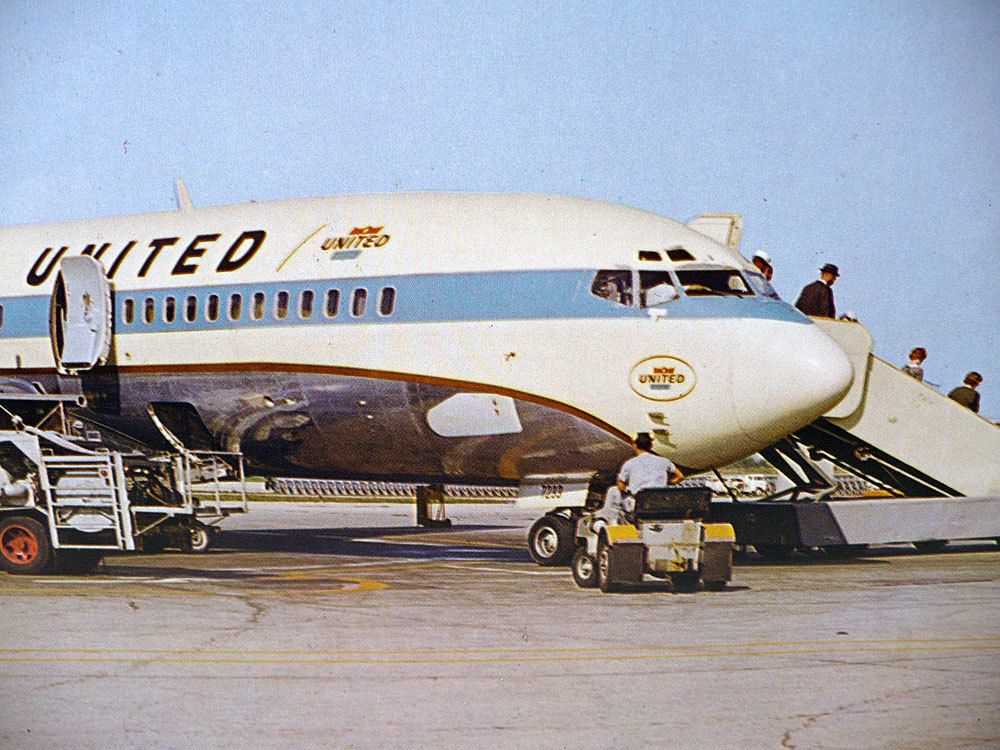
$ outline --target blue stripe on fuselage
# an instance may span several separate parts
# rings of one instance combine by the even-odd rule
[[[596,270],[574,270],[408,275],[251,284],[236,284],[142,290],[118,289],[115,294],[116,331],[120,334],[284,326],[554,319],[647,318],[647,312],[598,298],[589,291]],[[708,296],[704,297],[682,297],[658,308],[670,319],[729,318],[759,318],[806,324],[810,321],[787,303],[765,297]],[[4,309],[0,338],[48,336],[49,295],[0,299]],[[395,288],[393,313],[384,317],[379,311],[382,289]],[[312,317],[299,318],[300,293],[307,290],[314,292]],[[363,316],[351,315],[352,298],[356,289],[366,289],[367,300]],[[329,289],[338,289],[340,297],[336,317],[325,316],[326,296]],[[260,291],[266,295],[265,313],[259,321],[252,318],[253,296]],[[219,296],[219,319],[211,322],[205,318],[207,299],[213,294]],[[275,303],[279,291],[289,293],[288,313],[284,318],[277,318]],[[191,323],[184,319],[186,298],[193,295],[198,299],[197,318]],[[242,295],[242,311],[237,319],[229,320],[229,304],[232,294]],[[175,319],[171,324],[163,321],[164,302],[167,297],[175,298]],[[143,309],[147,297],[155,302],[155,321],[143,323]],[[134,321],[126,324],[122,312],[125,299],[134,299]]]

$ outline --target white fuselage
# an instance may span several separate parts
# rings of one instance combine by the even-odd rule
[[[72,389],[71,379],[57,373],[50,336],[49,301],[61,258],[86,253],[100,260],[113,287],[114,331],[108,361],[80,378],[97,421],[140,435],[150,434],[147,404],[189,404],[217,441],[241,450],[266,469],[282,473],[384,475],[512,480],[545,470],[612,469],[629,453],[624,438],[642,430],[654,433],[656,450],[686,467],[709,468],[749,455],[819,417],[845,394],[853,375],[843,352],[816,326],[784,302],[749,291],[753,267],[729,249],[677,222],[624,206],[545,196],[413,194],[296,200],[0,229],[0,389]],[[643,309],[646,287],[655,277],[677,290],[666,301]],[[721,291],[710,286],[735,272]]]

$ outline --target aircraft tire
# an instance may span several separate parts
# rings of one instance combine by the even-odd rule
[[[15,574],[36,574],[44,571],[52,559],[52,549],[47,530],[43,524],[31,516],[8,515],[0,519],[0,569]]]
[[[598,584],[598,574],[596,562],[588,553],[585,545],[581,545],[576,548],[574,553],[571,565],[572,573],[575,583],[582,588],[595,588]]]
[[[528,535],[528,542],[529,552],[533,560],[541,566],[556,566],[569,564],[574,548],[575,526],[571,520],[562,516],[550,513],[545,515],[533,524]]]

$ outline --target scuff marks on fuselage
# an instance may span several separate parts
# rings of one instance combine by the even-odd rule
[[[481,482],[516,481],[526,474],[594,470],[613,471],[632,453],[626,441],[573,413],[523,398],[514,398],[523,433],[456,438],[438,436],[427,426],[426,411],[464,389],[460,386],[366,376],[273,369],[245,369],[229,372],[128,371],[118,371],[118,410],[90,411],[93,420],[155,445],[161,442],[156,428],[145,412],[150,402],[191,403],[221,449],[243,451],[251,470],[267,475],[390,478],[420,481],[440,481],[442,476],[455,481]]]

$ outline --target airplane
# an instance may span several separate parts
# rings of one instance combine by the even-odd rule
[[[631,436],[651,432],[655,450],[689,473],[719,467],[752,454],[820,417],[843,397],[854,379],[851,361],[821,328],[777,296],[762,274],[737,252],[743,225],[733,215],[705,215],[685,224],[644,210],[579,198],[524,194],[382,194],[299,199],[195,209],[179,184],[179,210],[121,217],[0,228],[0,393],[83,394],[87,421],[150,445],[161,441],[163,425],[183,443],[242,452],[253,472],[272,476],[385,478],[460,483],[516,483],[533,474],[615,471],[632,453]]]

